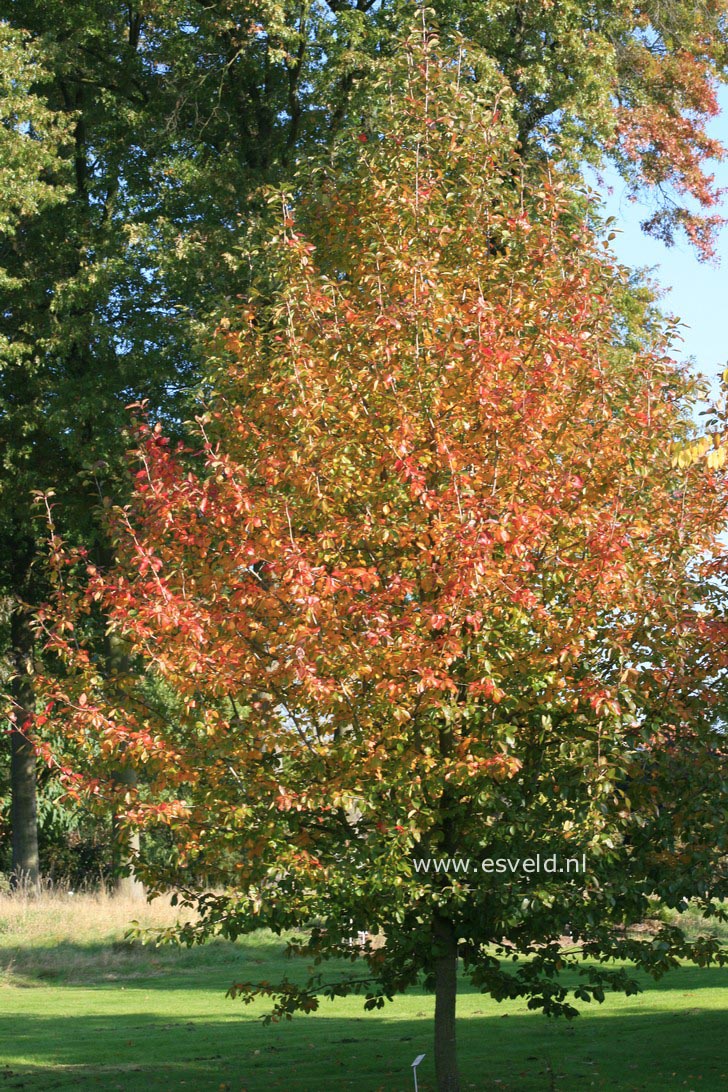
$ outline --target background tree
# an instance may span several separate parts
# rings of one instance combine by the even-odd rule
[[[130,822],[170,825],[179,853],[169,869],[138,867],[153,889],[175,886],[202,911],[200,922],[181,931],[188,940],[320,922],[295,949],[321,959],[352,956],[348,938],[360,928],[385,934],[384,947],[366,947],[351,976],[299,986],[238,984],[233,993],[275,992],[277,1016],[317,1007],[319,994],[365,992],[370,1009],[424,976],[436,993],[435,1050],[439,1089],[456,1090],[455,1007],[458,946],[472,982],[499,999],[522,996],[548,1013],[574,1015],[560,971],[578,966],[577,1000],[602,1000],[604,988],[637,989],[609,960],[623,957],[658,975],[683,955],[707,961],[716,947],[708,937],[689,945],[678,928],[642,940],[625,933],[624,924],[642,920],[654,895],[673,907],[694,896],[709,916],[722,889],[715,870],[725,830],[711,699],[722,666],[706,640],[710,606],[699,573],[726,523],[725,482],[721,469],[671,465],[672,446],[689,439],[696,384],[669,356],[669,335],[648,316],[640,322],[634,296],[600,240],[593,207],[552,164],[529,195],[517,180],[519,107],[495,63],[476,83],[463,79],[461,59],[431,40],[406,47],[372,109],[368,133],[350,129],[337,163],[300,184],[295,218],[290,197],[273,197],[282,217],[274,240],[249,246],[264,287],[220,328],[221,349],[208,412],[199,420],[199,455],[172,444],[160,424],[143,432],[133,498],[111,516],[118,563],[107,571],[92,563],[85,592],[69,576],[80,561],[53,538],[58,601],[49,629],[49,650],[66,662],[70,675],[48,691],[55,724],[65,723],[69,752],[93,796],[107,756],[122,747],[149,775],[126,802]],[[138,689],[110,695],[82,636],[98,610],[177,704],[173,719],[141,705]],[[526,858],[536,852],[587,858],[586,874],[496,876],[480,870],[482,857]],[[179,866],[197,864],[224,895],[180,884]],[[690,770],[691,795],[678,801],[674,770]],[[557,942],[568,920],[580,944],[566,953]],[[470,868],[433,869],[432,859],[472,861]]]
[[[72,5],[25,0],[0,5],[2,25],[22,30],[45,65],[33,88],[38,101],[72,126],[63,156],[74,190],[55,212],[25,204],[18,225],[0,243],[0,262],[5,272],[1,335],[4,384],[0,390],[8,488],[0,529],[0,581],[9,600],[33,608],[46,592],[30,504],[32,490],[52,488],[63,494],[63,532],[109,551],[90,514],[97,494],[89,469],[112,479],[120,454],[124,404],[145,397],[168,422],[181,420],[187,389],[199,381],[203,342],[211,320],[249,283],[250,256],[239,251],[240,230],[249,220],[261,185],[288,177],[301,153],[327,147],[348,118],[358,118],[365,133],[377,75],[390,61],[396,39],[412,17],[412,3],[372,0],[230,4],[228,0],[121,3],[97,0]],[[461,58],[464,79],[477,80],[494,65],[511,87],[522,163],[535,163],[555,148],[573,162],[612,157],[636,190],[648,188],[660,196],[652,228],[667,237],[683,226],[705,255],[710,252],[716,195],[707,163],[722,151],[704,129],[716,109],[715,86],[725,75],[724,5],[531,4],[436,3],[433,14],[445,35],[462,28],[473,43]],[[14,776],[18,824],[31,830],[34,770],[27,760]],[[33,658],[22,609],[6,654],[28,665]],[[24,669],[26,707],[33,704],[29,675]],[[18,848],[17,867],[29,866]]]
[[[0,23],[0,188],[4,196],[0,205],[0,235],[6,248],[17,251],[21,223],[28,218],[56,215],[70,188],[61,151],[70,133],[63,117],[51,109],[33,89],[47,76],[36,51],[30,47],[27,36]],[[13,790],[12,825],[13,860],[17,869],[34,885],[39,880],[36,823],[35,754],[26,733],[33,710],[31,675],[32,638],[26,614],[19,601],[2,596],[2,630],[10,653],[2,673],[13,703],[10,730],[10,771]],[[10,268],[0,266],[0,286],[5,300],[26,287]],[[22,399],[22,390],[15,385],[1,403],[4,423],[14,428],[16,406]],[[15,484],[6,480],[0,484],[0,509],[4,520],[15,504]],[[18,361],[19,349],[4,331],[0,336],[0,349],[5,367]],[[3,449],[4,472],[14,471],[11,444]],[[16,445],[27,451],[31,441],[23,429],[16,435]],[[12,576],[22,588],[24,565],[12,566]],[[15,558],[23,549],[23,543],[15,542]]]

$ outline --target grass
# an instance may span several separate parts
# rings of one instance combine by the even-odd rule
[[[124,929],[134,916],[147,925],[169,925],[177,912],[159,900],[152,907],[98,896],[56,893],[37,900],[0,895],[0,1045],[0,1089],[118,1089],[128,1092],[162,1090],[284,1092],[398,1092],[413,1089],[410,1062],[423,1050],[427,1055],[419,1071],[421,1092],[435,1089],[431,1042],[433,999],[416,990],[379,1012],[365,1014],[357,998],[325,1002],[318,1014],[265,1028],[257,1018],[266,1008],[264,1001],[248,1007],[224,998],[226,989],[234,979],[292,976],[280,939],[264,932],[237,944],[218,942],[193,950],[144,949],[123,940]],[[550,1021],[518,1004],[499,1005],[464,986],[459,1002],[463,1088],[507,1092],[565,1092],[590,1088],[655,1092],[728,1088],[724,1015],[728,970],[685,966],[658,983],[643,978],[644,993],[632,998],[613,996],[570,1023]]]

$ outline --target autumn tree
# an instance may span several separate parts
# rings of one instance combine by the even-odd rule
[[[276,987],[276,1015],[316,1008],[320,994],[365,993],[369,1009],[424,977],[436,994],[435,1043],[438,1088],[456,1090],[455,1011],[458,950],[471,981],[499,1000],[523,996],[549,1014],[575,1014],[560,972],[578,966],[577,1000],[602,1000],[605,988],[637,989],[615,957],[660,974],[684,955],[706,962],[716,953],[709,937],[692,944],[674,927],[647,939],[626,933],[656,897],[672,907],[693,896],[709,916],[721,887],[715,867],[724,832],[714,708],[723,664],[711,654],[702,566],[719,552],[726,512],[724,471],[674,458],[691,436],[696,383],[669,355],[669,330],[637,313],[625,277],[600,239],[597,211],[561,168],[546,164],[537,189],[518,181],[518,107],[496,64],[475,83],[461,78],[463,60],[431,39],[404,47],[365,133],[351,129],[330,165],[301,180],[295,197],[273,196],[280,223],[274,238],[250,239],[261,287],[221,325],[210,400],[191,450],[170,441],[161,425],[142,428],[132,501],[109,514],[118,560],[105,570],[53,540],[57,601],[42,617],[50,653],[64,662],[65,677],[48,684],[47,717],[66,732],[65,754],[55,753],[75,791],[102,793],[114,755],[144,764],[145,780],[125,796],[130,822],[169,826],[179,852],[168,869],[137,865],[152,889],[175,888],[202,912],[186,939],[315,924],[295,949],[317,958],[356,957],[351,975]],[[166,698],[154,704],[132,684],[109,692],[85,633],[101,616]],[[586,860],[584,873],[494,875],[480,866],[482,858],[523,858],[539,852]],[[359,930],[384,934],[384,944],[353,953],[348,939]],[[249,996],[272,987],[240,982],[232,991]],[[566,952],[558,943],[567,921],[577,942]]]
[[[249,283],[249,255],[238,248],[239,234],[258,204],[260,185],[288,178],[302,154],[327,148],[352,117],[366,130],[379,77],[391,60],[400,34],[412,19],[413,3],[400,0],[281,0],[231,5],[228,0],[147,2],[0,0],[0,21],[43,61],[27,91],[68,125],[62,158],[73,185],[63,206],[25,205],[12,233],[0,213],[0,263],[4,278],[4,303],[0,319],[1,385],[4,501],[0,519],[0,590],[10,603],[17,623],[3,643],[9,659],[30,666],[38,651],[30,647],[27,617],[46,593],[42,551],[31,516],[31,490],[52,488],[64,494],[63,531],[72,538],[96,539],[101,556],[108,547],[90,515],[98,488],[91,476],[113,477],[124,404],[147,397],[167,422],[186,416],[180,405],[201,376],[202,345],[211,321]],[[710,255],[718,219],[710,159],[724,154],[706,128],[717,109],[716,88],[725,75],[725,3],[606,3],[540,4],[435,0],[430,13],[444,39],[459,29],[471,38],[462,78],[477,82],[495,66],[511,90],[519,156],[527,171],[555,149],[572,163],[613,161],[633,191],[655,199],[648,227],[668,240],[684,229],[703,255]],[[32,829],[33,765],[27,760],[13,775],[19,825]],[[23,668],[25,712],[35,708],[30,673]],[[16,75],[29,70],[17,52]],[[27,870],[24,851],[15,864]]]

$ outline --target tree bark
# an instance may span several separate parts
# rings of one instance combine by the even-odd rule
[[[11,637],[14,672],[11,684],[11,694],[14,718],[10,728],[11,765],[12,883],[16,886],[27,884],[37,889],[40,878],[37,819],[36,758],[31,736],[34,713],[34,695],[32,679],[33,665],[33,636],[27,611],[19,605],[14,610],[11,619]]]
[[[140,849],[140,837],[138,831],[124,830],[118,816],[115,813],[112,817],[112,863],[113,891],[116,896],[142,900],[145,896],[144,886],[134,873],[133,862]],[[106,638],[106,656],[108,677],[123,688],[123,681],[131,674],[131,666],[127,647],[116,633],[110,632]],[[136,769],[125,761],[122,753],[119,762],[112,771],[112,779],[117,787],[135,788],[138,780]]]
[[[140,849],[140,837],[138,831],[127,831],[122,828],[117,815],[112,815],[112,844],[113,859],[112,863],[113,889],[115,895],[135,900],[145,898],[144,886],[134,873],[133,862]],[[131,787],[137,786],[136,772],[133,767],[118,766],[113,773],[113,778],[116,784]]]
[[[137,900],[145,899],[145,890],[143,884],[135,875],[133,861],[140,848],[140,837],[138,831],[128,833],[120,829],[117,817],[112,816],[113,845],[113,891],[116,896]],[[124,771],[118,771],[114,774],[116,782],[131,785],[136,784],[135,771],[130,768]]]
[[[436,912],[433,917],[433,937],[436,950],[434,963],[435,985],[435,1040],[434,1044],[436,1076],[438,1092],[460,1092],[460,1080],[457,1063],[456,1044],[457,949],[457,938],[453,923]]]

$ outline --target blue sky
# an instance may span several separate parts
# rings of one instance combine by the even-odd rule
[[[613,173],[607,178],[614,191],[606,200],[608,213],[618,218],[614,227],[619,233],[613,243],[618,259],[632,267],[656,267],[652,276],[662,288],[669,289],[661,303],[664,311],[678,316],[684,325],[680,332],[684,340],[679,354],[686,358],[694,358],[696,369],[714,379],[724,370],[728,361],[728,225],[722,230],[718,247],[720,265],[712,266],[700,261],[687,242],[680,240],[671,248],[644,235],[639,226],[640,220],[646,218],[649,209],[627,201],[624,184]],[[721,98],[722,113],[711,126],[711,133],[728,146],[728,89],[724,89]],[[728,188],[728,162],[716,165],[715,172],[718,184]],[[728,218],[728,193],[720,211]]]

